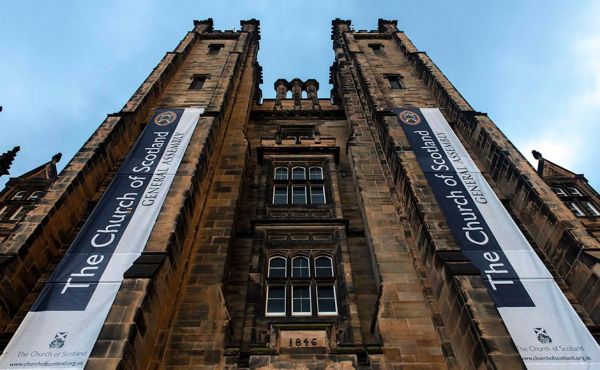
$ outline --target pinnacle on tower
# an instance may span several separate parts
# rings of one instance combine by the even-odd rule
[[[16,156],[17,152],[20,150],[20,146],[15,146],[14,148],[0,155],[0,176],[9,174],[9,169]]]

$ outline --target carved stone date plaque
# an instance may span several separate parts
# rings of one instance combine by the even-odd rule
[[[283,349],[294,349],[327,348],[328,345],[327,334],[325,330],[282,330],[279,334],[279,347]]]

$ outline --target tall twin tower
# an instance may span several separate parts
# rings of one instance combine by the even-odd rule
[[[418,50],[393,21],[379,19],[377,31],[353,31],[350,21],[334,19],[331,36],[335,59],[330,70],[331,92],[320,92],[317,80],[283,79],[275,81],[276,99],[262,99],[262,72],[257,58],[260,37],[259,20],[242,21],[240,31],[214,31],[212,19],[197,21],[173,52],[168,52],[119,113],[110,114],[68,164],[37,204],[0,245],[0,368],[173,369],[445,369],[600,368],[600,351],[594,338],[600,321],[600,227],[597,192],[576,183],[582,179],[548,161],[536,171],[487,115],[473,109],[424,52]]]

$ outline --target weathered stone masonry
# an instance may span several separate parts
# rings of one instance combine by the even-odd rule
[[[198,21],[173,52],[169,51],[120,112],[109,115],[61,173],[41,201],[0,246],[0,343],[6,346],[58,262],[106,188],[155,109],[200,106],[205,108],[142,256],[128,270],[86,366],[90,369],[234,369],[238,368],[367,369],[516,369],[525,367],[476,268],[461,253],[392,109],[396,107],[439,107],[487,179],[592,333],[597,333],[600,318],[599,241],[590,231],[596,223],[576,218],[487,115],[472,108],[423,51],[419,51],[393,21],[380,20],[376,31],[353,31],[350,21],[337,19],[331,23],[335,61],[331,69],[331,98],[318,97],[318,81],[281,78],[275,82],[276,99],[261,99],[261,66],[257,63],[260,35],[258,20],[242,21],[240,31],[214,31],[211,19]],[[310,274],[295,280],[291,265],[283,279],[272,279],[269,260],[274,256],[292,261],[300,256],[310,261],[327,255],[331,262],[331,275],[319,280],[316,265],[307,268]],[[322,178],[275,179],[275,167],[321,168]],[[336,313],[320,315],[317,289],[330,286],[335,295]],[[292,287],[308,287],[311,312],[296,315]],[[268,288],[284,288],[283,313],[268,315]],[[300,346],[284,343],[283,334],[299,336]],[[190,85],[196,76],[206,78],[201,89],[192,89]],[[388,77],[401,78],[402,89],[392,89]],[[285,189],[285,201],[276,202],[276,188]],[[313,196],[313,187],[322,189],[323,203]],[[301,343],[315,334],[315,347]]]

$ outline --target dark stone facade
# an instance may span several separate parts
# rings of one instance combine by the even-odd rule
[[[193,30],[162,60],[119,113],[110,114],[61,173],[46,194],[0,245],[0,322],[4,344],[11,338],[46,280],[109,183],[155,108],[199,106],[206,107],[143,254],[127,272],[88,362],[88,369],[215,369],[219,368],[386,369],[477,369],[484,368],[517,369],[524,365],[476,269],[460,252],[392,109],[397,106],[438,107],[441,111],[590,330],[595,334],[600,317],[598,219],[577,217],[549,186],[559,181],[535,170],[487,116],[473,109],[423,51],[419,51],[393,21],[379,20],[377,31],[352,31],[350,21],[336,19],[331,23],[335,60],[330,73],[334,88],[329,99],[319,98],[317,80],[281,79],[275,82],[276,99],[261,99],[261,68],[257,61],[260,33],[258,20],[241,21],[241,31],[215,31],[211,20],[195,21]],[[273,258],[285,264],[285,275],[268,273]],[[189,88],[198,75],[205,79],[201,89]],[[319,257],[332,272],[317,271]],[[597,205],[598,195],[592,190],[585,195]]]

